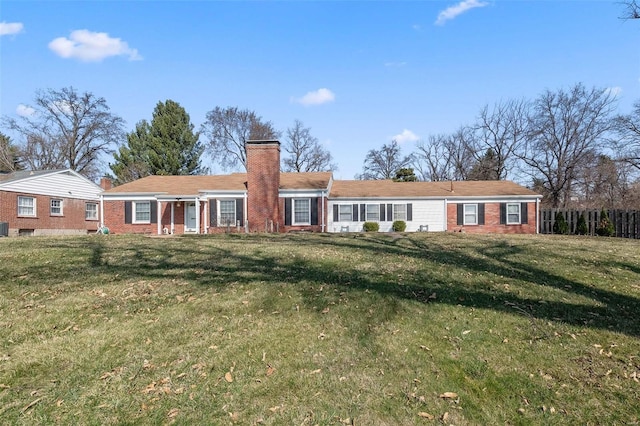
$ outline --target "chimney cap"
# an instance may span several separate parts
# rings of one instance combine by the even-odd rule
[[[247,139],[246,144],[260,145],[261,144],[278,144],[279,146],[280,142],[277,140],[248,140]]]

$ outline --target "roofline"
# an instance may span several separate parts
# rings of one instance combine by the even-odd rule
[[[24,181],[27,181],[41,177],[46,176],[64,173],[70,173],[79,178],[80,178],[93,185],[97,188],[102,189],[99,185],[84,176],[73,170],[69,168],[65,169],[49,170],[36,170],[30,172],[39,172],[38,174],[30,175],[26,177],[22,178],[0,181],[0,187],[6,184]]]

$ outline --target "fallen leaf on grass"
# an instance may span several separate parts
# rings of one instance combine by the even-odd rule
[[[469,334],[471,331],[472,330],[466,330],[461,333],[464,335]]]
[[[321,369],[317,369],[317,370],[312,371],[308,374],[316,374],[321,373],[322,370]]]
[[[454,399],[458,397],[458,394],[454,392],[445,392],[439,396],[440,398],[447,399]]]
[[[177,416],[179,414],[180,410],[176,408],[174,408],[170,410],[167,415],[168,418],[173,418]]]
[[[419,412],[418,415],[420,417],[425,418],[429,420],[433,420],[434,418],[434,416],[426,412]]]
[[[44,397],[40,397],[30,403],[21,410],[22,415],[23,414],[38,403],[43,399],[44,399]]]
[[[225,380],[229,383],[233,382],[233,378],[231,373],[230,372],[226,372],[224,376]]]
[[[447,413],[446,411],[441,417],[442,422],[445,422],[446,423],[448,419],[449,415],[448,411]]]
[[[269,365],[266,373],[267,376],[271,376],[275,371],[276,369],[270,366]]]
[[[322,314],[326,314],[331,310],[329,309],[331,308],[327,307],[321,311]]]

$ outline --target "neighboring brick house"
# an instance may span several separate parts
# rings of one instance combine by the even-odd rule
[[[406,231],[452,231],[506,233],[536,233],[540,195],[510,181],[451,182],[334,181],[330,172],[304,173],[280,173],[280,145],[278,141],[248,141],[247,146],[247,173],[211,176],[150,176],[104,191],[101,196],[105,225],[114,233],[172,234],[234,232],[282,232],[301,231],[324,232],[361,232],[365,221],[377,221],[382,232],[391,231],[393,220],[404,220],[407,224]]]
[[[83,234],[96,231],[100,222],[99,201],[102,188],[74,171],[68,170],[34,171],[20,171],[7,174],[0,174],[0,223],[8,223],[8,236]]]

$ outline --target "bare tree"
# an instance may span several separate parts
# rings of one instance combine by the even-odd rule
[[[468,127],[462,127],[457,131],[450,135],[432,135],[425,141],[418,142],[417,146],[417,150],[412,156],[412,164],[415,170],[417,170],[421,180],[430,181],[464,180],[468,178],[474,164],[474,155],[470,150],[472,135],[472,129]]]
[[[20,159],[20,155],[18,147],[12,143],[11,138],[7,136],[0,132],[0,173],[6,173],[15,171],[21,169]]]
[[[412,161],[412,156],[402,156],[400,147],[397,141],[393,140],[390,144],[384,144],[380,150],[370,150],[365,158],[363,169],[363,174],[356,176],[357,179],[368,180],[378,180],[391,179],[395,177],[398,170],[408,166]]]
[[[293,127],[286,129],[287,140],[283,146],[284,151],[288,154],[288,157],[283,159],[283,170],[290,172],[309,172],[332,171],[338,170],[336,164],[332,163],[333,159],[331,153],[321,146],[317,138],[311,135],[311,129],[304,126],[301,121],[295,119]]]
[[[616,142],[620,160],[627,162],[636,168],[640,170],[640,101],[636,101],[632,113],[627,115],[620,115],[615,118],[615,130],[619,137]]]
[[[548,90],[535,100],[528,125],[529,129],[527,139],[518,155],[527,167],[525,171],[537,182],[544,187],[550,198],[549,202],[552,207],[568,206],[579,168],[587,165],[589,156],[600,152],[606,142],[606,136],[612,127],[611,116],[615,102],[615,96],[608,90],[595,88],[588,90],[581,84],[577,84],[567,91],[561,90],[554,92]]]
[[[25,139],[22,148],[24,162],[32,169],[55,168],[69,168],[91,178],[96,178],[100,168],[101,155],[110,153],[117,142],[124,137],[123,119],[111,113],[104,98],[98,97],[89,92],[79,93],[71,87],[58,90],[49,89],[44,91],[38,91],[35,98],[34,113],[16,120],[5,117],[4,121],[8,127],[22,135]]]
[[[485,168],[490,167],[490,170],[484,170],[483,175],[491,176],[498,180],[507,179],[510,171],[514,168],[515,156],[526,135],[526,128],[528,112],[528,103],[522,100],[513,100],[494,105],[490,110],[488,105],[483,107],[476,123],[473,127],[473,136],[470,140],[469,152],[472,152],[478,164]],[[487,155],[491,155],[491,161],[487,161]]]
[[[246,140],[266,140],[279,138],[280,132],[276,131],[271,122],[265,121],[254,112],[247,109],[241,110],[236,107],[223,108],[217,107],[206,114],[206,120],[202,127],[202,132],[208,140],[208,150],[214,161],[218,161],[225,170],[236,169],[241,166],[246,169]]]
[[[624,11],[620,19],[640,19],[640,6],[636,0],[632,0],[628,1],[624,1],[620,2],[624,7]]]

